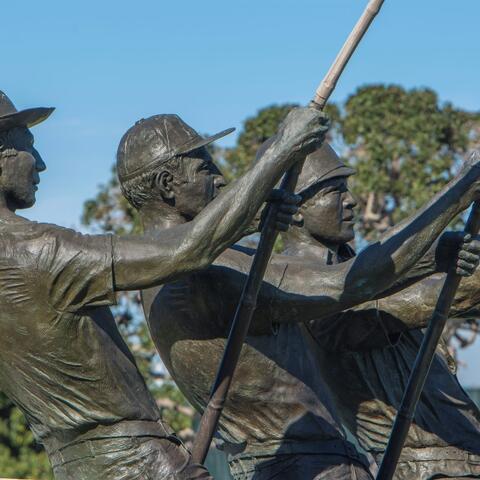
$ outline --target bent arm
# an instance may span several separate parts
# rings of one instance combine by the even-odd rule
[[[301,262],[292,262],[288,264],[275,302],[278,309],[276,321],[304,321],[334,314],[383,295],[385,291],[403,276],[423,257],[436,238],[440,235],[452,218],[466,208],[473,198],[471,187],[478,177],[478,167],[470,167],[451,182],[428,204],[412,217],[392,229],[378,242],[368,247],[357,256],[343,263],[322,268]]]
[[[395,335],[409,329],[422,328],[427,324],[435,307],[445,276],[439,273],[423,278],[434,270],[434,252],[430,252],[416,265],[415,272],[411,271],[396,284],[417,281],[414,285],[394,294],[379,293],[379,299],[367,301],[349,309],[342,309],[341,290],[344,279],[332,275],[333,265],[307,263],[301,258],[278,255],[272,257],[260,290],[251,328],[250,335],[261,335],[271,332],[272,324],[286,322],[291,323],[312,321],[311,327],[318,337],[328,338],[338,346],[332,348],[362,349],[380,345],[384,346],[394,339]],[[206,272],[205,280],[221,286],[221,294],[224,305],[224,327],[228,328],[240,296],[253,258],[254,250],[235,247],[225,251]],[[462,279],[451,310],[451,317],[469,318],[480,314],[480,270],[473,275]],[[332,309],[331,303],[334,296],[338,296],[337,307]]]
[[[436,195],[432,201],[413,216],[388,232],[379,242],[368,247],[356,257],[338,265],[313,264],[300,258],[276,256],[269,266],[261,289],[253,322],[262,332],[270,323],[293,322],[303,322],[333,315],[383,295],[385,291],[401,278],[408,278],[407,273],[425,254],[453,217],[465,209],[473,198],[470,189],[478,177],[478,168],[474,167],[465,171]],[[232,289],[237,299],[243,283],[239,278],[247,270],[238,263],[229,268],[219,270],[226,289]],[[422,270],[424,274],[429,270]]]
[[[309,322],[308,327],[311,333],[323,348],[336,351],[359,351],[385,347],[396,343],[401,333],[407,330],[415,330],[426,326],[432,315],[446,275],[438,274],[422,281],[394,295],[374,301],[370,301],[330,317]],[[480,275],[477,271],[473,276],[462,279],[451,309],[451,317],[464,318],[478,317],[480,313]]]
[[[114,261],[115,289],[120,290],[141,289],[167,282],[182,274],[207,267],[227,246],[232,244],[241,237],[281,176],[299,157],[307,154],[318,146],[327,128],[325,117],[310,109],[299,109],[291,114],[273,143],[265,152],[257,163],[238,180],[229,186],[192,221],[169,229],[158,231],[150,238],[134,237],[116,238],[114,244]]]
[[[445,274],[438,274],[423,280],[396,294],[380,299],[376,303],[376,307],[381,313],[386,315],[384,325],[387,331],[391,333],[399,333],[404,330],[422,328],[426,327],[433,313],[446,276]],[[476,271],[471,277],[462,278],[450,311],[450,318],[465,318],[478,317],[480,313],[480,272]],[[372,301],[367,304],[361,305],[354,309],[358,312],[371,308]]]

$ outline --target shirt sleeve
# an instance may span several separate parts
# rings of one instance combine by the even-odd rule
[[[73,312],[85,307],[91,307],[112,305],[116,303],[116,296],[114,290],[112,243],[112,235],[84,235],[69,229],[53,226],[49,226],[42,235],[41,247],[38,258],[38,268],[43,271],[42,278],[46,278],[48,296],[52,307],[59,311],[68,311]]]

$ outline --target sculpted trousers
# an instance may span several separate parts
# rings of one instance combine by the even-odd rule
[[[145,437],[126,437],[111,439],[96,439],[86,441],[69,448],[65,453],[67,458],[53,466],[55,480],[191,480],[214,480],[203,466],[189,465],[190,455],[184,446],[165,438]]]
[[[257,458],[236,460],[229,463],[234,480],[358,480],[373,480],[372,476],[366,467],[360,463],[342,456],[313,454],[292,454],[290,455],[281,455],[264,459]]]

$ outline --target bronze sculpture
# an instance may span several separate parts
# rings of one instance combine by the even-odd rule
[[[424,327],[435,305],[444,275],[438,274],[420,281],[405,290],[346,311],[330,319],[330,323],[311,321],[306,328],[322,374],[328,385],[344,422],[359,440],[362,446],[375,457],[379,465],[387,443],[396,409],[400,403],[405,385],[422,338],[422,332],[416,328]],[[395,478],[399,480],[441,478],[478,478],[480,474],[480,412],[460,386],[452,371],[453,361],[444,345],[438,352],[411,430]],[[351,239],[342,235],[340,225],[333,232],[325,228],[330,216],[349,217],[349,197],[346,189],[340,204],[328,210],[329,185],[321,180],[322,165],[310,161],[311,179],[301,179],[299,188],[305,188],[314,179],[324,204],[316,211],[307,204],[301,207],[305,222],[302,228],[294,227],[284,235],[287,254],[299,259],[339,262],[352,257],[353,251],[345,244]],[[468,316],[475,314],[480,298],[478,293],[479,271],[463,280],[454,303],[453,316]],[[459,265],[461,274],[473,273],[471,268],[478,264],[479,242],[466,239],[467,251],[460,252]],[[332,343],[331,330],[342,331],[342,324],[344,329],[338,343]],[[440,245],[436,256],[442,259],[450,259],[448,253]],[[458,235],[446,234],[443,240],[453,245]],[[468,271],[461,271],[466,266],[466,262],[471,262]],[[361,327],[352,331],[354,321]],[[448,262],[441,269],[448,270]]]
[[[469,205],[478,195],[476,166],[468,163],[461,175],[440,195],[408,223],[390,233],[383,241],[370,247],[356,258],[337,265],[325,265],[324,261],[306,263],[291,257],[275,256],[268,268],[247,342],[243,349],[230,398],[220,426],[226,449],[232,454],[232,465],[235,478],[269,478],[280,470],[283,478],[349,478],[356,473],[359,478],[370,478],[368,468],[345,438],[331,398],[323,381],[316,371],[316,361],[300,328],[296,323],[330,315],[380,294],[390,285],[399,282],[394,288],[437,270],[433,253],[424,257],[426,266],[407,275],[407,271],[421,258],[452,216]],[[228,332],[228,325],[233,314],[253,252],[234,246],[220,256],[211,267],[163,287],[143,290],[143,301],[152,336],[164,362],[181,389],[199,411],[205,407],[211,382]],[[183,210],[182,190],[173,187],[166,196],[164,188],[148,181],[137,187],[144,192],[150,189],[150,200],[138,208],[146,232],[152,232],[189,221],[191,213]],[[181,172],[173,172],[166,163],[165,175],[176,176],[179,185],[188,181]],[[131,201],[135,194],[119,177],[124,192]],[[211,175],[218,179],[218,170],[211,164]],[[338,174],[343,171],[337,164],[330,170]],[[124,159],[119,157],[119,171]]]
[[[2,252],[0,259],[1,305],[0,387],[22,410],[35,436],[46,448],[57,479],[201,478],[211,478],[203,467],[190,464],[189,454],[167,425],[161,421],[159,411],[140,374],[133,358],[117,329],[108,305],[115,304],[115,291],[149,287],[206,266],[228,245],[243,233],[283,172],[293,164],[297,157],[314,149],[322,140],[326,129],[324,116],[310,109],[298,110],[290,117],[278,142],[264,157],[258,166],[250,171],[190,223],[147,237],[88,236],[54,225],[32,222],[18,215],[15,211],[34,205],[39,175],[47,167],[35,148],[29,127],[45,119],[54,109],[31,109],[18,112],[5,94],[0,93],[0,221]],[[199,192],[208,196],[214,187],[199,165],[195,173]],[[160,129],[152,134],[164,137],[177,155],[187,144],[175,144],[175,134]],[[205,139],[192,130],[187,133],[188,146],[206,145],[222,134]],[[149,160],[161,163],[163,151],[155,150]],[[126,174],[134,179],[145,172],[133,172],[126,163]]]

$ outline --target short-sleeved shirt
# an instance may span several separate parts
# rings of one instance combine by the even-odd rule
[[[24,413],[37,440],[42,441],[51,437],[65,440],[98,424],[111,424],[124,419],[139,420],[158,420],[159,413],[132,356],[118,331],[108,305],[115,303],[112,273],[112,237],[107,235],[87,236],[54,225],[34,223],[18,217],[14,221],[0,222],[0,387]]]
[[[330,396],[299,325],[295,324],[272,324],[273,315],[268,302],[261,301],[250,333],[244,345],[225,407],[220,420],[220,432],[226,450],[232,454],[269,455],[287,453],[316,453],[322,450],[322,442],[333,440],[344,440],[344,432],[335,412]],[[194,406],[201,411],[205,408],[213,380],[224,350],[230,323],[233,318],[245,277],[250,266],[245,249],[241,254],[235,249],[228,249],[208,269],[162,287],[143,291],[143,300],[152,336],[163,360],[178,385]],[[260,293],[274,301],[274,290],[282,281],[283,268],[278,268],[278,276],[270,271]]]

